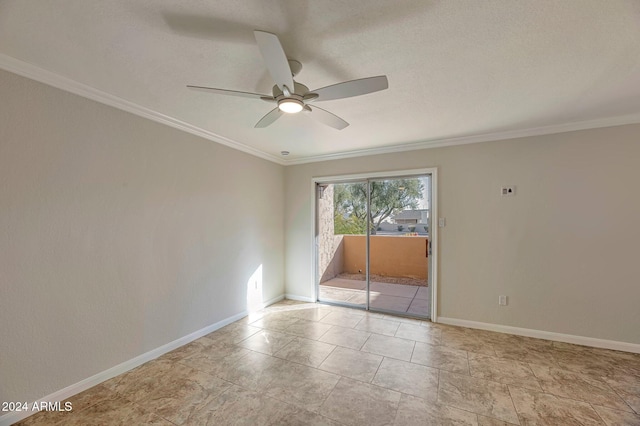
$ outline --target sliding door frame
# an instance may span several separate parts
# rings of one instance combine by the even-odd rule
[[[347,183],[351,181],[375,179],[408,177],[430,175],[431,181],[431,194],[429,238],[431,245],[431,266],[428,272],[431,283],[431,321],[435,323],[438,319],[438,246],[438,185],[437,168],[430,168],[401,170],[327,176],[312,177],[310,194],[312,195],[311,212],[311,260],[312,264],[311,291],[314,303],[318,301],[318,283],[319,279],[318,262],[317,217],[317,184],[326,182]],[[367,309],[369,304],[367,296]]]

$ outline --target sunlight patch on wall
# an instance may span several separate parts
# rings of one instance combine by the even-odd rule
[[[247,283],[247,311],[251,313],[262,309],[263,299],[262,263],[250,277]]]

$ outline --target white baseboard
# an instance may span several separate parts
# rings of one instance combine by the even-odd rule
[[[53,402],[62,401],[72,396],[101,383],[111,378],[124,373],[138,366],[197,339],[221,328],[246,316],[248,312],[244,311],[215,323],[136,357],[78,382],[44,397],[37,401],[38,405],[40,401]],[[8,426],[25,418],[35,413],[28,411],[13,412],[0,416],[0,426]],[[266,302],[266,305],[271,304],[283,299],[284,295]],[[30,408],[36,401],[27,403]]]
[[[269,300],[265,302],[263,302],[262,307],[263,309],[269,306],[285,299],[285,294],[278,296]]]
[[[286,294],[284,297],[287,299],[299,301],[306,302],[314,303],[316,301],[312,299],[314,298],[309,297],[299,296],[292,294]]]
[[[640,344],[593,338],[531,329],[488,323],[459,319],[443,317],[438,317],[438,323],[497,332],[536,338],[555,341],[600,348],[636,353],[640,353]]]

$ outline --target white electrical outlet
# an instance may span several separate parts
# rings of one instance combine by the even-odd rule
[[[446,218],[442,217],[438,219],[438,227],[442,228],[446,226]]]
[[[500,295],[499,298],[499,305],[504,306],[508,305],[507,304],[507,296],[503,295]]]

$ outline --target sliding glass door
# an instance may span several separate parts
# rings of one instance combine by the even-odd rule
[[[329,181],[316,183],[316,274],[319,301],[397,314],[424,317],[430,317],[429,259],[431,219],[430,208],[431,180],[429,175],[363,179],[358,181]]]

